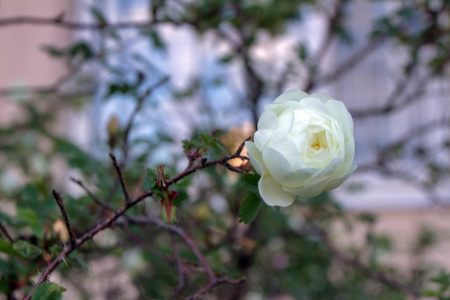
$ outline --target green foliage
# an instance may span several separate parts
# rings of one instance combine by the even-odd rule
[[[65,288],[54,283],[48,282],[39,285],[33,295],[32,300],[58,300],[62,299],[62,293],[67,290]]]
[[[88,42],[83,41],[79,41],[65,48],[59,48],[52,46],[46,45],[41,48],[50,55],[56,58],[64,58],[73,59],[77,57],[86,60],[92,59],[95,55],[95,53]]]
[[[242,203],[239,210],[239,222],[243,222],[247,224],[253,221],[257,216],[260,208],[261,200],[259,196],[255,194],[252,193],[247,196]]]
[[[27,259],[34,259],[39,257],[42,253],[42,251],[37,247],[25,241],[19,240],[13,244],[13,249],[23,257]]]

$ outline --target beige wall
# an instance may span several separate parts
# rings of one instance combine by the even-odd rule
[[[14,26],[6,26],[0,27],[0,87],[6,87],[12,84],[19,83],[26,83],[32,85],[40,85],[52,83],[55,79],[57,74],[59,74],[63,71],[63,67],[61,63],[51,59],[41,50],[42,45],[63,45],[70,41],[71,32],[66,30],[55,28],[57,27],[34,25],[16,25]],[[0,18],[3,19],[21,16],[29,16],[50,18],[55,17],[62,12],[66,12],[66,16],[70,17],[72,1],[60,0],[2,0],[0,3]]]
[[[45,53],[41,49],[43,45],[58,45],[62,46],[70,42],[72,32],[51,26],[29,25],[29,24],[24,25],[4,26],[0,27],[0,89],[8,88],[14,86],[48,86],[55,82],[56,79],[64,73],[64,67],[63,63],[52,59]],[[72,10],[73,1],[59,0],[0,0],[0,19],[6,19],[21,16],[28,16],[50,18],[54,17],[64,11],[69,18]],[[0,96],[0,125],[9,123],[20,118],[21,113],[14,101],[9,101],[11,97]]]

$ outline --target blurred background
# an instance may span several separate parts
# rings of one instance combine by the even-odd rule
[[[357,171],[337,190],[280,212],[264,207],[254,225],[237,224],[237,210],[243,198],[238,176],[217,170],[194,175],[186,192],[189,197],[181,207],[180,221],[199,241],[217,270],[230,263],[231,274],[245,274],[249,279],[247,283],[221,297],[219,292],[208,297],[215,299],[407,299],[405,295],[372,282],[356,270],[335,267],[335,255],[315,239],[301,234],[305,224],[321,224],[334,236],[337,249],[357,258],[375,270],[382,270],[421,288],[441,269],[450,269],[450,224],[447,207],[450,203],[450,138],[449,119],[450,5],[449,1],[292,0],[286,1],[264,0],[149,0],[118,1],[2,0],[0,9],[0,218],[14,233],[43,248],[50,233],[58,240],[58,211],[48,196],[51,189],[56,187],[71,197],[74,218],[82,230],[94,222],[85,218],[96,215],[101,219],[103,211],[89,206],[86,191],[70,181],[71,177],[83,179],[98,196],[120,202],[120,191],[109,192],[112,181],[108,164],[108,152],[120,152],[133,190],[140,190],[145,167],[153,167],[162,162],[180,172],[187,163],[181,144],[182,140],[191,139],[196,131],[213,133],[230,152],[254,132],[263,106],[288,89],[298,88],[308,92],[326,92],[347,105],[354,119]],[[162,263],[130,237],[130,233],[108,232],[95,240],[99,250],[91,245],[81,255],[89,270],[61,270],[51,279],[64,284],[70,299],[133,299],[168,298],[175,283],[176,271],[161,274]],[[21,292],[10,281],[30,280],[33,276],[20,265],[0,256],[9,269],[2,269],[1,290],[8,299]],[[152,244],[163,253],[172,251],[167,237],[153,229],[137,229],[138,241]],[[146,211],[159,213],[159,204],[155,202],[146,204]],[[81,279],[90,275],[89,284]]]

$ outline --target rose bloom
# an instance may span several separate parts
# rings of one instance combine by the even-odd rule
[[[334,100],[326,93],[316,93],[309,95],[299,90],[289,90],[264,107],[264,111],[258,122],[258,128],[254,135],[254,142],[245,142],[252,165],[257,173],[261,175],[258,187],[261,196],[266,203],[271,206],[287,206],[293,203],[296,197],[305,198],[317,196],[322,192],[333,189],[341,185],[357,167],[353,164],[355,147],[353,135],[353,120],[345,105],[340,101]]]

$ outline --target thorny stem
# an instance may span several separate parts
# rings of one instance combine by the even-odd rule
[[[125,203],[108,218],[95,226],[73,242],[63,250],[57,258],[52,261],[42,273],[24,300],[30,300],[36,288],[45,281],[48,277],[70,253],[77,249],[87,241],[91,239],[98,233],[110,227],[133,206],[150,196],[153,195],[153,191],[149,190],[142,193],[133,198],[130,198],[124,181],[122,171],[115,156],[111,152],[110,156],[119,179],[125,199]],[[188,245],[197,257],[208,275],[210,283],[191,298],[194,299],[208,290],[217,285],[223,283],[235,284],[244,281],[245,279],[232,280],[224,278],[217,279],[214,273],[203,256],[189,236],[185,234],[182,229],[173,225],[169,225],[158,219],[154,219],[154,224],[158,226],[175,233],[182,238],[184,242]],[[189,167],[179,174],[166,182],[169,185],[173,184],[194,172],[201,169],[215,165],[221,164],[223,165],[228,161],[235,158],[240,158],[243,160],[248,160],[247,156],[241,156],[245,141],[244,141],[235,153],[216,160],[208,161],[201,164]],[[60,199],[59,194],[54,193],[55,199]],[[61,209],[63,215],[67,216],[67,213]],[[68,217],[66,224],[68,224]]]
[[[54,190],[53,189],[52,194],[56,201],[59,207],[64,219],[67,229],[69,233],[71,247],[74,248],[75,248],[76,244],[76,239],[70,223],[68,215],[63,204],[62,199],[59,193],[58,193]]]
[[[116,170],[119,180],[121,186],[125,199],[125,204],[128,205],[130,204],[131,200],[126,187],[120,167],[114,154],[112,153],[109,154],[109,155],[113,162],[113,165]]]

